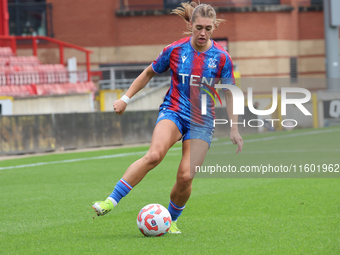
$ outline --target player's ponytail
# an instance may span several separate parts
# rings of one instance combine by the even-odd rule
[[[181,6],[180,6],[175,9],[174,8],[170,14],[176,14],[183,18],[185,22],[189,25],[194,9],[199,5],[195,2],[188,2],[184,3],[181,3]]]
[[[171,14],[176,14],[183,18],[187,25],[189,32],[184,32],[190,34],[192,33],[191,29],[189,25],[191,20],[193,24],[194,23],[197,17],[210,18],[214,20],[215,28],[217,28],[220,23],[226,21],[222,19],[216,19],[216,13],[212,6],[205,4],[198,4],[195,2],[188,2],[184,3],[181,3],[181,6],[176,8],[172,10]]]

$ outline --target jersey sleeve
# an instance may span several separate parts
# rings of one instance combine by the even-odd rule
[[[162,50],[158,57],[154,60],[152,64],[152,68],[155,73],[160,74],[168,70],[170,66],[170,55],[172,51],[173,47],[170,46],[172,45],[169,45]]]
[[[226,57],[226,61],[224,66],[222,70],[221,76],[222,84],[236,85],[233,70],[233,65],[231,57],[227,55]]]

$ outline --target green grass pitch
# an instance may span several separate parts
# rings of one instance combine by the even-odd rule
[[[139,209],[150,203],[159,203],[167,207],[170,191],[174,183],[181,154],[180,142],[170,151],[161,164],[147,175],[114,210],[104,217],[96,217],[91,206],[93,201],[105,199],[112,191],[113,187],[131,163],[141,157],[148,146],[95,151],[52,154],[0,161],[0,254],[256,254],[340,254],[340,178],[195,178],[192,195],[178,223],[183,234],[151,238],[144,237],[139,231],[136,225],[136,219]],[[328,129],[310,130],[300,130],[289,132],[279,132],[244,136],[245,144],[242,154],[234,155],[236,147],[227,143],[220,151],[229,163],[238,166],[242,164],[257,165],[269,163],[274,164],[340,164],[340,128],[333,127]]]

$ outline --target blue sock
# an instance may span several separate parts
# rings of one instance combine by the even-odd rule
[[[133,187],[123,179],[120,179],[116,185],[113,191],[109,197],[106,199],[108,199],[112,202],[114,206],[116,206],[122,198],[126,196],[132,189]]]
[[[168,212],[169,211],[171,215],[172,221],[177,221],[177,218],[180,216],[182,212],[185,207],[185,205],[182,207],[180,207],[175,204],[170,200],[168,208]]]

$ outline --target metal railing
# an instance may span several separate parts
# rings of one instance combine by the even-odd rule
[[[52,84],[75,83],[82,83],[88,81],[88,76],[86,71],[74,71],[70,72],[66,70],[62,71],[51,71],[43,72],[39,71],[31,72],[24,71],[18,72],[4,72],[0,70],[0,86],[15,85],[29,85],[34,84],[38,85],[43,84]]]
[[[156,86],[158,87],[154,87],[149,90],[145,91],[142,91],[144,92],[138,94],[132,98],[130,102],[133,102],[145,97],[146,96],[151,94],[164,87],[169,86],[171,81],[170,77],[169,76],[168,80],[164,81],[165,82],[161,82]]]
[[[59,49],[59,56],[60,64],[64,65],[64,48],[66,47],[75,49],[84,52],[86,55],[86,69],[87,73],[88,81],[91,81],[90,60],[90,54],[93,53],[92,51],[82,47],[49,37],[45,36],[1,36],[0,34],[0,41],[4,41],[7,42],[12,49],[13,53],[16,54],[17,45],[17,41],[20,40],[31,40],[32,42],[33,55],[36,56],[38,55],[37,50],[38,52],[38,41],[40,40],[44,40],[53,43],[57,44]],[[0,46],[1,44],[3,42],[0,42]]]
[[[147,65],[143,66],[129,66],[107,67],[103,67],[95,70],[91,70],[92,74],[96,74],[100,76],[99,84],[101,89],[105,90],[106,89],[114,90],[115,89],[128,89],[132,83],[137,77],[139,72],[141,73],[144,69],[148,67]],[[153,87],[157,87],[161,84],[165,82],[170,82],[170,73],[166,72],[165,74],[159,75],[154,76],[146,86],[146,88]],[[126,73],[133,71],[137,71],[135,75],[125,75]]]

